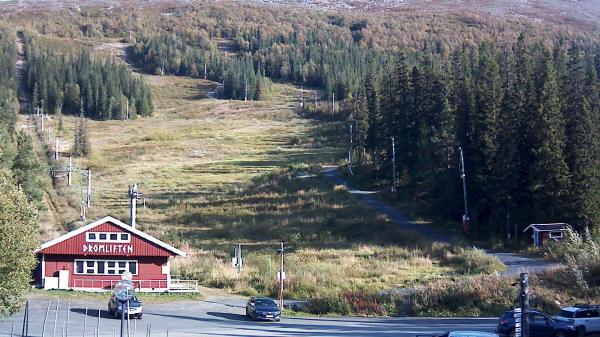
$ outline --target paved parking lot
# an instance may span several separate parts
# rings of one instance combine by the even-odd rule
[[[418,334],[434,334],[452,330],[470,330],[493,331],[496,323],[496,319],[433,319],[411,318],[300,318],[293,317],[282,318],[281,322],[253,322],[244,316],[244,299],[235,297],[209,297],[202,301],[182,301],[158,304],[144,303],[145,314],[142,320],[132,320],[130,324],[130,337],[146,337],[147,328],[151,330],[151,336],[166,337],[168,332],[168,337],[208,336],[379,336],[414,336]],[[99,327],[98,337],[119,336],[119,321],[110,317],[106,308],[106,303],[98,301],[71,301],[69,310],[69,303],[61,301],[55,326],[56,300],[51,300],[44,337],[75,336],[90,337],[96,336],[96,328]],[[44,318],[49,300],[33,298],[30,302],[30,319],[29,336],[36,337],[42,336]],[[21,336],[22,314],[4,319],[0,324],[0,337],[11,337],[11,328],[15,323],[14,336]]]

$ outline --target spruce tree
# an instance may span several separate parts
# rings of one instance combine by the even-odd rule
[[[17,120],[18,102],[12,91],[6,87],[0,84],[0,125],[5,128],[7,132],[11,134],[15,132],[15,129]]]
[[[588,96],[590,90],[584,55],[579,45],[573,43],[569,51],[569,61],[568,65],[569,83],[565,98],[564,113],[566,120],[566,160],[571,173],[572,195],[572,209],[574,221],[581,226],[595,227],[600,221],[600,182],[599,153],[600,149],[598,145],[597,128],[595,122],[594,109]]]
[[[36,153],[34,152],[32,140],[24,131],[19,131],[17,135],[17,146],[16,155],[13,162],[12,169],[16,182],[23,190],[29,201],[37,205],[41,203],[43,195],[44,184],[42,179],[43,169],[42,165],[37,158]]]
[[[403,167],[411,167],[415,160],[416,137],[415,136],[415,125],[413,115],[414,111],[411,104],[412,98],[412,91],[409,71],[405,53],[402,50],[398,55],[394,65],[389,84],[389,96],[387,99],[387,103],[384,120],[387,133],[386,142],[393,136],[398,140],[398,144],[397,155],[399,164],[396,168],[401,172]],[[391,157],[388,153],[388,158]]]
[[[62,110],[60,106],[57,106],[55,111],[55,115],[58,120],[58,126],[57,128],[59,138],[64,130],[64,127],[62,115]]]
[[[491,43],[484,43],[480,45],[478,66],[476,74],[476,108],[472,117],[472,142],[468,148],[469,152],[467,161],[470,174],[473,182],[471,195],[478,200],[473,211],[475,223],[491,222],[493,214],[496,185],[494,180],[496,164],[498,125],[498,119],[503,95],[501,78],[497,52]],[[486,230],[495,230],[490,227]]]
[[[568,203],[571,183],[564,153],[565,143],[565,120],[561,110],[560,95],[556,72],[550,55],[547,51],[539,71],[538,98],[534,114],[529,117],[532,122],[532,130],[536,130],[531,136],[532,161],[530,165],[530,181],[527,190],[531,194],[532,208],[529,212],[531,216],[540,221],[555,221],[566,214]]]
[[[74,144],[72,152],[74,156],[89,156],[92,150],[90,142],[88,137],[86,121],[82,111],[77,121],[76,129],[74,137]]]
[[[71,151],[74,156],[81,156],[83,152],[82,146],[81,133],[81,129],[82,117],[78,118],[76,122],[76,126],[74,134],[74,138],[72,151]]]
[[[361,86],[358,93],[353,109],[352,114],[356,127],[356,143],[358,155],[359,163],[360,165],[364,164],[367,141],[369,126],[369,119],[368,102],[364,86]]]
[[[0,125],[0,168],[8,169],[12,168],[14,156],[15,156],[15,152],[13,148],[12,135],[7,130],[4,126]]]
[[[374,73],[374,69],[369,72],[365,82],[365,92],[367,100],[368,110],[368,127],[366,145],[367,150],[371,152],[374,163],[378,165],[377,160],[381,148],[381,144],[385,136],[383,132],[381,109],[381,91],[378,77]]]

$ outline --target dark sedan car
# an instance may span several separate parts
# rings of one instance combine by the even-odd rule
[[[570,323],[556,320],[542,312],[537,310],[528,310],[529,333],[529,337],[573,337],[577,336],[577,332],[574,326]],[[515,326],[514,312],[511,310],[505,312],[500,318],[496,331],[500,336],[514,336]]]
[[[247,303],[246,308],[246,315],[254,320],[267,320],[280,321],[281,312],[278,306],[274,300],[270,298],[266,297],[251,297]]]
[[[143,311],[142,302],[135,295],[129,302],[129,311],[126,303],[124,307],[126,316],[129,313],[129,317],[141,319],[143,315]],[[122,313],[121,310],[121,306],[119,302],[116,298],[114,294],[110,298],[108,305],[108,309],[110,314],[116,318],[120,318]]]

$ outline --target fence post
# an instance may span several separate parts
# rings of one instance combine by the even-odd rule
[[[58,299],[57,302],[55,314],[55,320],[53,326],[53,328],[52,337],[55,337],[56,328],[58,317],[59,307],[60,303],[60,299]]]
[[[29,301],[26,301],[26,304],[24,312],[22,330],[22,337],[27,337],[28,335],[28,323]]]
[[[83,332],[82,337],[85,337],[86,327],[87,317],[88,313],[88,309],[86,306],[85,311],[83,326]]]
[[[50,305],[51,304],[49,300],[48,304],[44,319],[42,329],[42,337],[45,337],[45,330],[48,316]]]
[[[98,317],[96,331],[96,337],[100,336],[99,335],[99,330],[101,314],[101,309],[98,309]]]
[[[67,317],[66,326],[65,337],[68,337],[68,332],[70,321],[70,307],[71,309],[70,300],[68,303]]]

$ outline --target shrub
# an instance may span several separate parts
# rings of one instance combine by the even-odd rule
[[[365,291],[358,291],[354,292],[347,292],[343,295],[346,300],[349,304],[351,309],[354,314],[369,316],[388,316],[388,309],[385,304],[386,302],[384,296],[380,296],[376,294],[364,292]]]
[[[335,185],[334,188],[334,192],[343,194],[344,193],[348,192],[348,190],[346,186],[344,185]]]
[[[510,286],[513,280],[509,278],[486,276],[480,276],[456,281],[448,280],[442,280],[417,288],[413,297],[412,312],[418,316],[497,316],[512,305],[517,295],[517,288]]]
[[[497,258],[491,255],[487,254],[484,250],[476,248],[471,249],[457,248],[454,254],[450,258],[450,262],[456,265],[459,272],[469,274],[490,274],[506,270],[506,266]]]
[[[334,313],[342,315],[349,315],[351,312],[351,308],[349,303],[346,298],[342,297],[334,296],[329,296],[325,297],[311,299],[303,309],[310,313],[320,315],[331,313]]]
[[[582,235],[572,230],[566,231],[564,240],[549,245],[545,249],[547,255],[566,263],[569,276],[572,281],[571,285],[585,296],[598,296],[600,293],[600,246],[594,240],[587,228]]]

